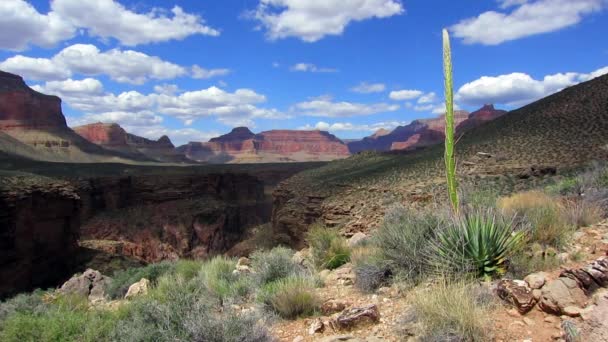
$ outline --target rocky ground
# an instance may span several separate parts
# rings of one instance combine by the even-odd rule
[[[575,273],[583,280],[580,270],[597,260],[604,260],[604,265],[608,266],[608,220],[583,229],[577,232],[567,255],[561,255],[565,262],[557,269],[532,275],[519,283],[524,294],[514,294],[515,298],[504,296],[507,300],[496,298],[497,304],[492,314],[494,341],[566,341],[565,329],[574,330],[581,335],[579,341],[608,341],[608,291],[605,287],[597,289],[570,278]],[[324,304],[320,316],[292,321],[280,321],[272,327],[273,334],[281,341],[398,341],[407,340],[416,341],[416,336],[407,336],[408,328],[403,319],[410,306],[408,296],[411,292],[397,284],[379,289],[375,294],[364,294],[353,286],[355,278],[350,263],[336,270],[322,274],[326,285],[317,291]],[[342,329],[333,322],[350,309],[373,307],[377,310],[377,321],[365,315],[349,327]],[[604,273],[595,280],[607,286],[608,282],[608,267],[600,267]],[[490,286],[496,293],[501,287],[500,280],[479,286]],[[573,286],[567,289],[560,286],[563,281]]]

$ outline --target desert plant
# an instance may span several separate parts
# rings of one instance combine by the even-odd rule
[[[433,238],[436,230],[447,220],[438,208],[435,212],[429,210],[419,210],[407,209],[401,206],[397,206],[388,210],[383,222],[372,239],[372,244],[377,248],[380,258],[388,262],[394,273],[399,273],[404,277],[414,281],[423,274],[426,266],[426,258],[430,246],[429,241]]]
[[[563,247],[575,229],[574,225],[570,224],[565,216],[565,208],[558,200],[540,191],[529,191],[527,192],[517,193],[511,196],[499,199],[499,206],[505,215],[516,215],[516,220],[529,222],[528,242],[532,243],[537,243],[554,247],[559,248]]]
[[[197,280],[201,281],[207,290],[223,304],[228,300],[236,300],[247,295],[251,289],[251,279],[248,274],[234,273],[236,261],[222,256],[217,256],[203,264]]]
[[[343,265],[350,260],[350,251],[346,239],[340,235],[336,230],[329,229],[323,226],[317,224],[312,226],[307,235],[307,241],[310,247],[313,262],[318,268],[334,269]]]
[[[524,241],[524,234],[513,230],[513,221],[505,219],[501,216],[496,214],[494,210],[487,210],[477,210],[455,218],[453,224],[449,224],[438,235],[431,248],[431,256],[432,264],[442,271],[455,272],[471,271],[478,275],[486,278],[506,273],[508,258],[514,254],[522,245]]]
[[[251,256],[252,267],[255,272],[253,276],[257,285],[263,285],[298,273],[301,271],[300,266],[295,263],[292,259],[294,252],[290,249],[283,247],[277,247],[269,251],[260,251],[254,252]]]
[[[449,198],[451,202],[454,212],[458,214],[459,208],[459,204],[456,174],[456,161],[454,152],[455,138],[454,108],[453,103],[453,70],[451,56],[450,38],[447,29],[443,29],[443,58],[444,68],[446,113],[445,118],[445,159],[446,175]]]
[[[144,267],[136,268],[132,268],[115,272],[106,292],[111,298],[115,299],[124,297],[131,285],[143,278],[147,279],[153,283],[163,275],[173,270],[174,264],[171,262],[162,262],[148,265]]]
[[[422,330],[420,334],[423,341],[485,341],[490,340],[489,332],[491,312],[493,305],[492,301],[480,300],[472,285],[464,282],[458,282],[452,283],[445,279],[439,279],[435,284],[426,288],[418,288],[411,296],[414,319],[421,323]]]
[[[583,199],[581,200],[570,200],[565,203],[564,208],[564,214],[567,221],[574,227],[584,227],[598,222],[602,220],[604,216],[604,211],[597,203]]]
[[[265,305],[280,316],[284,318],[291,319],[312,315],[319,308],[319,301],[314,292],[314,282],[309,278],[298,276],[292,276],[287,278],[281,279],[266,285],[259,291],[257,300]]]
[[[354,265],[353,270],[356,276],[355,286],[363,292],[372,292],[382,286],[387,284],[392,274],[390,262],[384,259],[376,252],[365,257],[357,258],[353,258],[353,263]]]

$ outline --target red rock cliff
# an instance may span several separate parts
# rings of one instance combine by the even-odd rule
[[[192,142],[177,149],[193,160],[211,162],[262,162],[285,161],[305,161],[330,160],[348,157],[350,153],[345,143],[333,135],[323,131],[275,130],[253,134],[248,128],[240,127],[227,134],[213,139],[206,143],[200,143]]]
[[[30,129],[54,127],[67,127],[66,122],[61,110],[61,101],[60,97],[45,95],[37,92],[28,87],[20,76],[0,71],[0,129],[5,130],[15,128],[23,128]]]

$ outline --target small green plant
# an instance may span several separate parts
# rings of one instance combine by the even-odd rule
[[[307,240],[311,250],[311,255],[314,263],[318,268],[334,269],[339,267],[350,261],[350,256],[351,252],[349,247],[345,238],[339,235],[337,231],[318,225],[313,225],[309,231],[307,236]]]
[[[297,274],[300,270],[300,266],[295,263],[292,259],[294,252],[290,249],[283,247],[276,247],[269,251],[256,251],[251,256],[252,267],[255,272],[253,276],[255,279],[257,285],[262,285]]]
[[[443,58],[444,68],[445,90],[446,116],[445,114],[445,162],[447,183],[449,196],[454,212],[458,214],[459,208],[458,189],[456,177],[456,161],[454,152],[455,138],[454,108],[453,103],[453,70],[451,56],[450,38],[447,29],[443,29]]]
[[[524,243],[524,233],[514,231],[512,222],[504,219],[492,210],[478,210],[454,219],[454,224],[448,225],[445,230],[439,233],[435,242],[432,246],[433,262],[438,268],[449,271],[454,272],[472,271],[479,276],[487,278],[506,273],[507,261]]]
[[[412,298],[413,315],[421,324],[422,331],[420,333],[423,341],[489,341],[489,332],[491,312],[494,302],[486,300],[488,296],[483,297],[479,296],[473,285],[463,282],[456,282],[452,283],[445,279],[440,279],[429,288],[419,288],[408,298]]]
[[[314,292],[314,283],[311,279],[299,276],[291,276],[293,277],[284,278],[268,284],[263,287],[258,294],[258,301],[264,304],[273,311],[283,318],[292,319],[313,315],[319,306],[319,301]]]
[[[222,305],[228,300],[234,300],[246,296],[249,292],[251,288],[251,281],[249,276],[245,274],[234,273],[236,261],[222,256],[217,256],[203,264],[197,280],[201,281],[209,292],[218,299]]]
[[[388,211],[382,224],[372,239],[372,244],[377,248],[380,258],[389,264],[394,274],[399,273],[402,277],[415,281],[423,274],[426,268],[426,257],[429,253],[430,241],[434,236],[439,227],[445,223],[446,219],[440,210],[433,211],[424,209],[418,210],[407,209],[401,206],[396,206]]]

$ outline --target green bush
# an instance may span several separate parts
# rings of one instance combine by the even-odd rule
[[[431,244],[429,243],[438,229],[446,220],[440,213],[423,210],[417,210],[407,209],[401,206],[397,206],[388,211],[381,226],[377,231],[371,242],[377,249],[379,254],[378,258],[387,262],[395,273],[400,273],[403,278],[415,281],[422,275],[426,267],[426,260]]]
[[[280,316],[289,319],[296,319],[294,318],[309,316],[315,313],[319,306],[319,301],[314,292],[314,283],[311,279],[298,276],[291,276],[265,285],[258,293],[257,300],[265,305]]]
[[[360,258],[354,259],[354,266],[353,270],[356,276],[355,286],[363,292],[372,292],[384,285],[386,285],[392,275],[392,271],[389,262],[376,254],[368,256],[367,258]]]
[[[307,241],[310,247],[313,261],[315,265],[320,268],[334,269],[339,267],[350,261],[350,251],[346,239],[339,235],[337,231],[318,225],[313,225],[307,235]]]
[[[201,281],[207,290],[222,303],[232,299],[237,300],[247,295],[250,291],[252,287],[250,275],[245,274],[235,273],[236,260],[227,258],[222,256],[217,256],[203,264],[197,280]]]
[[[255,272],[253,276],[257,285],[262,285],[297,274],[301,271],[301,266],[295,263],[292,259],[294,252],[290,249],[283,247],[277,247],[269,251],[256,251],[251,256],[252,267]]]
[[[43,296],[46,292],[41,290],[37,290],[28,294],[20,294],[3,302],[0,302],[0,327],[2,322],[10,316],[17,313],[26,314],[36,314],[44,312],[48,309],[48,305],[43,300]]]
[[[420,333],[422,341],[490,341],[489,335],[491,324],[490,319],[493,302],[487,300],[488,296],[479,297],[472,285],[462,282],[449,283],[446,279],[441,279],[430,287],[419,288],[408,298],[412,298],[413,317],[420,323],[421,329]]]
[[[454,224],[449,225],[437,235],[436,239],[432,246],[432,263],[440,270],[456,274],[462,272],[474,272],[477,276],[488,277],[505,274],[508,258],[515,254],[522,246],[524,241],[524,233],[514,231],[512,222],[504,219],[492,210],[477,210],[454,219]]]
[[[153,285],[159,277],[165,274],[173,271],[176,263],[170,262],[162,262],[160,263],[151,264],[140,268],[133,268],[116,272],[113,276],[106,292],[112,299],[116,299],[123,298],[126,294],[130,286],[144,278],[148,279]]]

